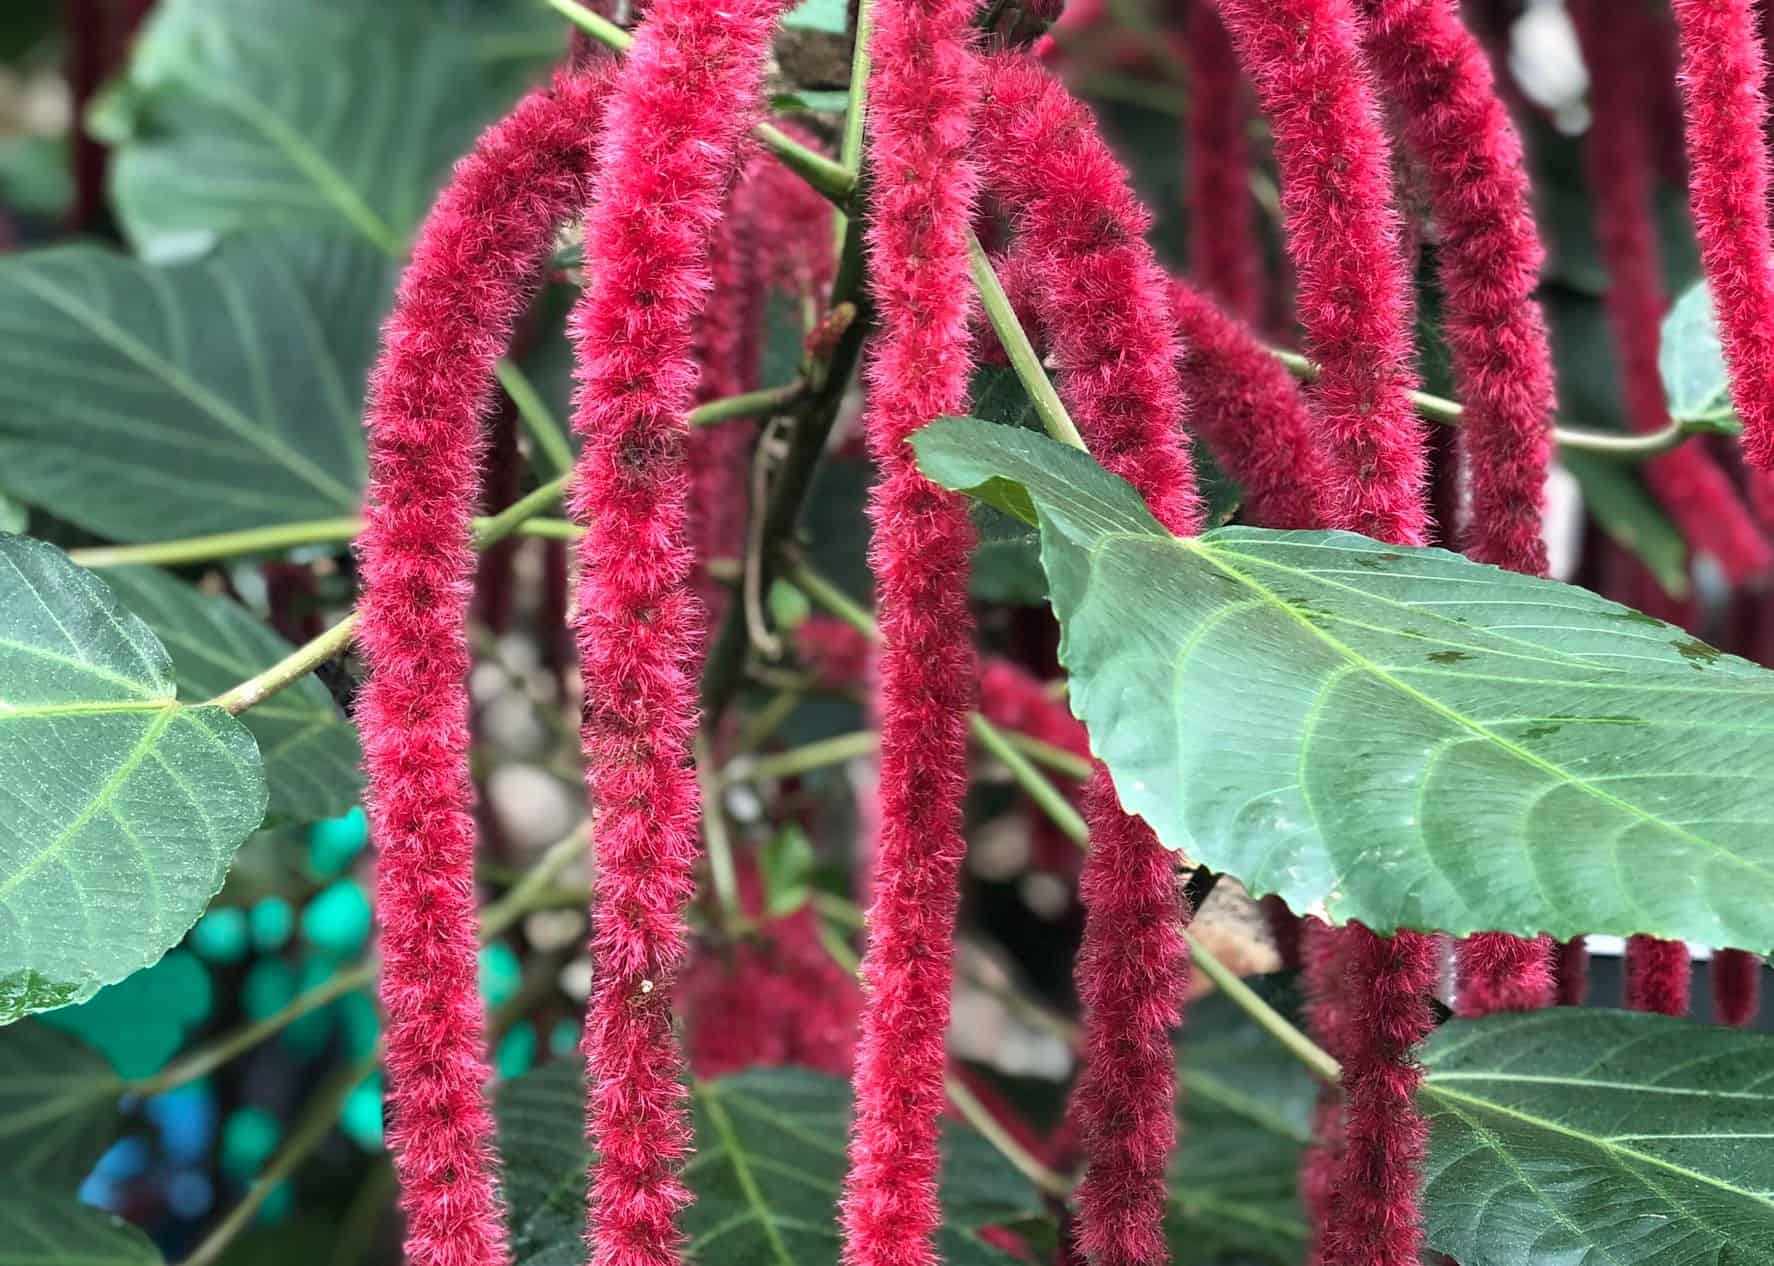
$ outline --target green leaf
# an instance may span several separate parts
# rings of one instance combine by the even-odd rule
[[[1678,599],[1689,591],[1688,548],[1684,538],[1644,485],[1641,475],[1635,466],[1565,449],[1557,459],[1578,481],[1584,506],[1607,537],[1636,556],[1650,570],[1666,593]]]
[[[0,1195],[0,1242],[6,1246],[2,1261],[8,1266],[157,1266],[164,1260],[150,1239],[139,1229],[114,1214],[80,1203],[76,1198],[26,1180],[9,1179]]]
[[[69,148],[65,138],[35,135],[0,136],[0,202],[19,214],[50,218],[61,216],[72,203],[74,195]]]
[[[155,568],[127,567],[107,570],[103,578],[130,610],[143,619],[171,653],[178,692],[187,699],[211,699],[287,656],[295,648],[232,600],[203,593]],[[257,740],[269,787],[269,812],[273,819],[305,822],[341,816],[358,803],[363,784],[360,751],[355,730],[319,680],[311,674],[273,698],[254,706],[241,717]]]
[[[1563,1009],[1448,1023],[1434,1036],[1423,1055],[1428,1074],[1418,1099],[1433,1128],[1423,1199],[1429,1243],[1466,1266],[1519,1266],[1587,1262],[1626,1266],[1764,1266],[1774,1259],[1774,1038],[1650,1014]]]
[[[788,915],[806,905],[810,895],[816,860],[812,845],[806,834],[798,825],[791,823],[778,830],[765,844],[760,855],[760,867],[763,884],[765,913],[773,918]]]
[[[0,1024],[30,1012],[76,1002],[160,958],[191,926],[220,887],[234,850],[262,821],[268,796],[253,736],[220,708],[177,703],[171,661],[146,624],[122,608],[110,590],[52,546],[20,536],[0,536],[0,812]]]
[[[1663,321],[1659,363],[1672,418],[1690,429],[1737,435],[1742,430],[1730,396],[1730,385],[1711,298],[1705,281],[1690,287],[1673,306]]]
[[[383,250],[397,255],[456,159],[468,150],[481,127],[501,113],[559,50],[520,45],[517,57],[484,44],[467,24],[436,20],[425,5],[398,0],[369,6],[349,0],[315,0],[296,6],[272,0],[164,0],[139,39],[125,78],[95,112],[95,125],[114,145],[111,189],[120,224],[141,255],[159,261],[202,253],[235,230],[271,228],[353,232]]]
[[[730,1266],[836,1266],[840,1234],[835,1205],[846,1164],[848,1089],[842,1081],[801,1069],[756,1069],[693,1087],[696,1151],[684,1173],[697,1198],[682,1220],[691,1260]],[[584,1260],[584,1190],[588,1159],[581,1130],[581,1076],[578,1061],[562,1061],[506,1084],[499,1091],[496,1108],[515,1266],[576,1266]],[[949,1266],[990,1266],[1010,1260],[978,1239],[977,1230],[1040,1213],[1042,1204],[1030,1186],[980,1136],[953,1130],[945,1132],[942,1186],[944,1222],[938,1245]]]
[[[234,238],[211,258],[185,266],[160,270],[93,246],[58,247],[0,258],[0,486],[16,497],[114,540],[144,541],[357,514],[367,475],[360,411],[376,328],[391,293],[392,265],[349,239]]]
[[[1765,757],[1774,675],[1584,590],[1475,564],[1445,550],[1392,548],[1353,534],[1224,528],[1185,542],[1162,531],[1133,489],[1077,451],[1028,432],[947,418],[914,437],[924,471],[942,485],[1038,507],[1044,564],[1062,630],[1061,659],[1071,673],[1071,700],[1128,809],[1146,818],[1167,845],[1293,905],[1373,927],[1651,935],[1759,949],[1774,945],[1774,765]]]
[[[801,0],[782,21],[786,27],[816,30],[842,35],[848,31],[848,5],[846,0]]]
[[[121,1115],[117,1104],[123,1085],[104,1059],[75,1038],[32,1020],[0,1029],[0,1171],[35,1178],[45,1184],[69,1190],[76,1188],[117,1136]]]
[[[1317,1087],[1305,1069],[1221,994],[1190,1004],[1178,1062],[1180,1137],[1169,1175],[1170,1202],[1165,1219],[1166,1234],[1177,1266],[1194,1266],[1233,1260],[1295,1266],[1302,1258],[1307,1232],[1295,1190],[1301,1150],[1308,1141]]]

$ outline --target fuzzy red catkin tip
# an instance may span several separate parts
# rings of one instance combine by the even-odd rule
[[[686,421],[697,378],[693,325],[709,289],[708,249],[738,166],[741,140],[757,111],[766,56],[784,0],[653,0],[617,77],[599,155],[600,171],[584,230],[592,252],[585,290],[569,322],[578,379],[574,428],[583,441],[568,509],[583,529],[574,631],[585,689],[582,733],[596,857],[591,946],[595,970],[583,1041],[587,1068],[587,1130],[595,1152],[587,1219],[593,1266],[668,1266],[682,1256],[675,1216],[691,1197],[679,1171],[691,1143],[680,1054],[671,1023],[673,984],[688,951],[683,909],[694,891],[700,797],[690,760],[704,615],[689,586],[694,558],[687,539]]]
[[[364,588],[359,640],[371,667],[356,710],[370,783],[366,797],[377,851],[376,896],[390,1083],[390,1144],[407,1220],[406,1256],[416,1266],[496,1265],[508,1255],[491,1163],[493,1124],[487,1105],[473,882],[474,836],[468,768],[467,613],[475,562],[468,529],[477,502],[481,419],[492,399],[494,363],[508,348],[514,322],[536,283],[557,227],[585,204],[594,162],[592,141],[607,86],[600,72],[566,76],[520,102],[464,159],[423,226],[386,329],[367,416],[372,477],[360,552]]]
[[[1709,970],[1715,1022],[1734,1027],[1747,1027],[1753,1023],[1759,1013],[1763,962],[1760,956],[1742,950],[1722,949],[1714,952]]]
[[[1732,396],[1744,426],[1743,445],[1750,462],[1764,470],[1774,470],[1774,275],[1769,271],[1774,248],[1768,213],[1767,104],[1763,92],[1764,55],[1752,0],[1673,0],[1672,7],[1680,33],[1690,205],[1731,379]]]
[[[1684,1017],[1689,1011],[1691,972],[1690,957],[1685,943],[1636,934],[1627,940],[1624,964],[1624,991],[1623,1004],[1627,1009]]]
[[[1309,350],[1322,369],[1313,394],[1322,411],[1324,437],[1330,448],[1334,477],[1328,490],[1336,524],[1396,544],[1425,544],[1431,529],[1423,493],[1427,471],[1422,429],[1409,396],[1416,381],[1411,334],[1411,303],[1387,140],[1359,37],[1361,26],[1349,0],[1220,0],[1220,13],[1269,120],[1282,180],[1282,202],[1289,252],[1298,273],[1298,307]]]

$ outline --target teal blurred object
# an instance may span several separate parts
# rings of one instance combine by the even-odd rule
[[[521,986],[522,972],[520,963],[514,951],[503,942],[493,942],[481,948],[479,960],[479,984],[482,997],[489,1008],[496,1008],[513,997]]]
[[[189,933],[188,942],[192,951],[205,961],[220,964],[233,964],[244,960],[248,949],[249,939],[247,915],[239,908],[217,908],[204,915]]]
[[[147,1077],[159,1071],[178,1052],[189,1032],[208,1018],[214,1001],[209,971],[193,953],[174,948],[157,963],[99,991],[83,1005],[42,1013],[38,1018],[46,1025],[75,1035],[105,1056],[119,1076],[127,1078]]]
[[[347,1096],[341,1109],[340,1126],[343,1133],[365,1150],[374,1152],[381,1150],[383,1135],[383,1079],[378,1071],[372,1074],[352,1089]]]
[[[343,816],[314,823],[309,828],[308,837],[310,865],[315,874],[323,878],[331,878],[343,874],[365,848],[368,838],[367,817],[361,807],[355,807]]]
[[[373,995],[368,990],[361,990],[345,996],[338,1005],[344,1034],[345,1056],[349,1059],[365,1059],[373,1049],[381,1033],[380,1015]]]
[[[320,1054],[327,1046],[339,1017],[339,1004],[335,1002],[302,1016],[287,1026],[281,1037],[282,1044],[298,1059],[310,1059]],[[302,957],[296,988],[298,996],[322,985],[336,974],[339,968],[330,955],[311,953]]]
[[[294,930],[294,913],[289,901],[274,896],[262,899],[251,908],[249,920],[253,945],[261,953],[276,952],[287,943]]]
[[[289,965],[276,958],[263,958],[256,962],[248,972],[242,987],[242,1008],[249,1019],[260,1020],[276,1012],[293,1001],[296,991],[296,975]]]
[[[498,1076],[507,1080],[521,1076],[533,1067],[538,1049],[538,1039],[534,1025],[526,1020],[514,1026],[499,1044],[495,1059],[495,1065]]]
[[[310,945],[341,958],[353,957],[367,945],[372,925],[371,905],[363,885],[351,878],[333,884],[315,896],[303,911],[301,921],[303,936]]]
[[[575,1053],[578,1049],[581,1033],[581,1025],[574,1020],[562,1019],[553,1026],[549,1038],[549,1051],[557,1057],[564,1057]]]
[[[287,1220],[294,1208],[295,1191],[291,1182],[287,1178],[271,1190],[261,1205],[257,1215],[257,1222],[262,1225],[274,1225]]]
[[[275,1116],[256,1106],[246,1105],[230,1114],[223,1127],[218,1160],[222,1172],[234,1181],[244,1184],[250,1182],[275,1152],[283,1134],[283,1126]]]

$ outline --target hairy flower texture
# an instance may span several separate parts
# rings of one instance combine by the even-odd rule
[[[1462,1017],[1475,1018],[1499,1012],[1537,1010],[1554,1004],[1557,994],[1556,959],[1558,945],[1549,935],[1525,939],[1502,933],[1478,933],[1458,943],[1455,950],[1456,986],[1456,1013]]]
[[[1250,89],[1241,74],[1214,0],[1192,0],[1184,25],[1183,51],[1189,72],[1190,102],[1186,119],[1185,180],[1190,272],[1195,283],[1240,321],[1251,322],[1259,318],[1263,297],[1262,249],[1256,235],[1255,202],[1250,189],[1251,153],[1249,126],[1255,108]]]
[[[1248,328],[1187,284],[1177,280],[1170,289],[1171,314],[1181,341],[1181,373],[1187,399],[1186,425],[1207,443],[1216,461],[1236,481],[1244,495],[1243,518],[1252,524],[1277,528],[1323,528],[1330,518],[1320,498],[1330,482],[1327,455],[1319,441],[1317,420],[1298,383]]]
[[[1418,1266],[1422,1240],[1418,1214],[1419,1168],[1426,1150],[1427,1128],[1415,1109],[1415,1096],[1423,1071],[1407,1054],[1433,1027],[1428,997],[1437,980],[1437,939],[1417,932],[1382,937],[1357,924],[1341,932],[1349,941],[1344,985],[1350,1010],[1342,1034],[1347,1119],[1344,1164],[1337,1181],[1335,1208],[1324,1246],[1326,1262],[1365,1266]]]
[[[1589,182],[1596,236],[1609,276],[1607,312],[1619,358],[1626,420],[1631,429],[1643,432],[1659,430],[1669,422],[1666,397],[1658,366],[1660,324],[1666,308],[1652,209],[1653,178],[1652,137],[1640,72],[1644,42],[1657,38],[1635,6],[1621,7],[1610,0],[1570,0],[1569,9],[1591,77],[1592,124],[1584,138],[1583,158]],[[1647,484],[1695,549],[1713,555],[1731,581],[1739,582],[1774,566],[1774,552],[1755,525],[1728,476],[1698,442],[1691,441],[1645,465]]]
[[[1768,219],[1767,103],[1763,93],[1764,53],[1751,0],[1672,0],[1680,35],[1690,202],[1704,270],[1713,297],[1724,354],[1731,373],[1732,396],[1744,425],[1743,444],[1748,459],[1762,470],[1774,470],[1774,274],[1770,273],[1774,242]]]
[[[586,203],[594,157],[592,143],[606,89],[601,74],[571,75],[524,99],[463,161],[423,227],[385,331],[367,419],[372,476],[360,551],[364,588],[359,639],[371,667],[356,710],[369,778],[368,805],[378,852],[376,895],[391,1088],[390,1142],[407,1218],[407,1260],[421,1266],[482,1266],[506,1259],[505,1235],[491,1167],[492,1123],[483,1095],[486,1080],[473,882],[474,831],[469,777],[466,618],[476,560],[469,538],[482,448],[481,419],[493,399],[493,369],[542,270],[556,227]]]
[[[1759,1013],[1763,962],[1760,956],[1743,950],[1723,949],[1714,952],[1709,969],[1714,1022],[1734,1027],[1749,1027],[1756,1019]]]
[[[1340,1060],[1345,1057],[1350,998],[1344,987],[1350,940],[1314,916],[1305,916],[1300,922],[1303,1016],[1308,1033],[1319,1046]],[[1314,1266],[1324,1260],[1325,1237],[1336,1207],[1337,1182],[1342,1167],[1345,1139],[1342,1095],[1339,1088],[1322,1087],[1314,1110],[1312,1140],[1302,1155],[1298,1186],[1310,1236],[1307,1261]]]
[[[1623,1005],[1628,1009],[1684,1017],[1689,1011],[1691,970],[1689,954],[1685,943],[1636,934],[1628,939],[1625,950]]]
[[[1169,319],[1169,284],[1144,238],[1150,219],[1129,187],[1126,174],[1097,133],[1090,113],[1034,60],[1007,54],[989,59],[981,110],[986,180],[1015,222],[1060,390],[1093,457],[1137,487],[1158,520],[1178,535],[1199,531],[1201,510],[1181,425],[1182,398],[1175,327]],[[1180,1023],[1188,960],[1182,930],[1191,915],[1176,880],[1175,859],[1143,821],[1124,814],[1105,766],[1097,765],[1083,801],[1091,839],[1079,886],[1087,918],[1075,976],[1084,1010],[1086,1056],[1070,1106],[1086,1162],[1078,1193],[1081,1245],[1095,1266],[1139,1266],[1164,1260],[1165,1169],[1175,1140],[1175,1073],[1169,1030]]]
[[[968,236],[978,184],[968,154],[980,78],[972,43],[976,0],[878,0],[875,12],[866,153],[872,178],[866,246],[879,326],[867,368],[866,438],[880,475],[869,500],[882,648],[878,660],[878,711],[881,725],[880,824],[873,856],[869,931],[862,969],[866,998],[854,1077],[855,1107],[842,1205],[846,1266],[927,1266],[935,1261],[937,1153],[960,867],[965,851],[960,819],[967,778],[967,719],[975,677],[966,580],[973,529],[965,501],[932,485],[917,469],[908,436],[938,416],[964,411],[971,360]]]
[[[694,323],[709,293],[708,249],[738,168],[741,141],[757,111],[765,62],[783,0],[653,0],[615,81],[584,238],[592,247],[585,291],[569,321],[578,385],[574,428],[583,441],[569,507],[583,528],[574,630],[585,691],[582,733],[596,857],[591,942],[594,976],[585,1029],[588,1134],[596,1152],[588,1208],[592,1266],[670,1266],[682,1253],[674,1215],[691,1198],[679,1171],[691,1138],[671,1013],[672,983],[688,951],[683,908],[693,892],[699,816],[697,784],[690,760],[703,614],[689,586],[693,558],[686,535],[687,415],[695,388]]]
[[[1350,0],[1220,0],[1220,13],[1269,120],[1282,179],[1282,203],[1290,253],[1298,274],[1298,309],[1308,351],[1323,368],[1315,392],[1335,477],[1328,491],[1334,524],[1395,544],[1423,545],[1430,532],[1423,491],[1427,470],[1422,431],[1409,396],[1417,381],[1412,364],[1410,293],[1385,131],[1360,44],[1359,25]]]
[[[1431,209],[1442,237],[1435,257],[1444,297],[1448,343],[1466,411],[1459,433],[1472,499],[1470,528],[1462,545],[1469,557],[1531,575],[1545,575],[1547,558],[1540,525],[1550,456],[1554,400],[1552,356],[1544,319],[1533,297],[1544,255],[1531,210],[1521,142],[1496,91],[1483,49],[1462,23],[1456,0],[1362,0],[1367,17],[1365,43],[1408,146],[1424,173]]]

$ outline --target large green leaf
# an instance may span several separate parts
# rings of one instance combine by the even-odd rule
[[[1234,1260],[1292,1266],[1302,1259],[1307,1233],[1295,1190],[1301,1150],[1308,1140],[1317,1086],[1303,1067],[1220,994],[1190,1005],[1178,1062],[1180,1139],[1169,1177],[1170,1201],[1165,1222],[1174,1261],[1183,1266]]]
[[[1605,1263],[1609,1266],[1769,1266],[1774,1250],[1774,1038],[1649,1014],[1560,1009],[1445,1025],[1424,1052],[1428,1075],[1418,1098],[1433,1129],[1424,1196],[1429,1243],[1466,1266],[1551,1266],[1555,1263]]]
[[[104,571],[103,577],[128,608],[145,621],[171,653],[177,689],[187,699],[210,699],[286,657],[292,646],[232,600],[203,593],[156,569],[128,567]],[[363,782],[356,733],[320,680],[309,675],[271,699],[254,706],[242,718],[257,740],[269,787],[269,812],[274,819],[308,821],[340,816],[358,802]]]
[[[35,1021],[24,1021],[0,1030],[0,1171],[33,1178],[60,1189],[74,1190],[115,1139],[120,1120],[118,1102],[123,1086],[104,1059],[72,1036]]]
[[[550,41],[487,39],[489,24],[442,21],[427,5],[401,0],[365,5],[352,0],[163,0],[137,43],[127,74],[94,117],[113,144],[112,193],[119,220],[135,247],[151,260],[200,254],[229,232],[270,227],[353,232],[390,253],[398,253],[455,160],[467,151],[480,127],[501,113],[563,47],[558,25]]]
[[[73,1003],[155,961],[183,936],[221,885],[233,852],[263,818],[268,797],[255,743],[247,729],[220,708],[177,703],[171,660],[146,624],[122,608],[110,590],[47,543],[0,535],[0,1024],[30,1012]]]
[[[28,1181],[10,1178],[0,1192],[0,1262],[7,1266],[158,1266],[164,1259],[144,1232],[113,1214],[81,1203],[74,1197]]]
[[[0,258],[0,488],[114,540],[140,541],[355,514],[367,476],[360,410],[378,322],[391,293],[391,264],[349,239],[234,238],[204,262],[160,270],[93,246],[58,247]]]
[[[730,1266],[821,1266],[838,1262],[840,1240],[836,1204],[845,1164],[849,1109],[845,1083],[804,1069],[758,1069],[694,1086],[696,1152],[685,1172],[697,1200],[682,1220],[691,1260]],[[577,1060],[554,1064],[502,1086],[496,1103],[514,1262],[521,1266],[576,1266],[584,1260],[584,1190],[588,1159],[582,1135],[582,1088]],[[978,1135],[953,1130],[945,1134],[942,1190],[945,1219],[939,1248],[951,1266],[989,1266],[1010,1260],[978,1239],[979,1229],[1037,1215],[1041,1204],[1033,1189]]]
[[[1131,488],[1080,453],[1026,431],[946,418],[916,437],[921,463],[930,477],[1041,523],[1043,557],[1072,684],[1070,698],[1127,807],[1145,818],[1168,845],[1293,905],[1378,928],[1634,933],[1761,949],[1774,944],[1774,762],[1767,758],[1774,675],[1584,590],[1490,568],[1441,550],[1392,548],[1353,534],[1226,528],[1189,541],[1166,534]]]

